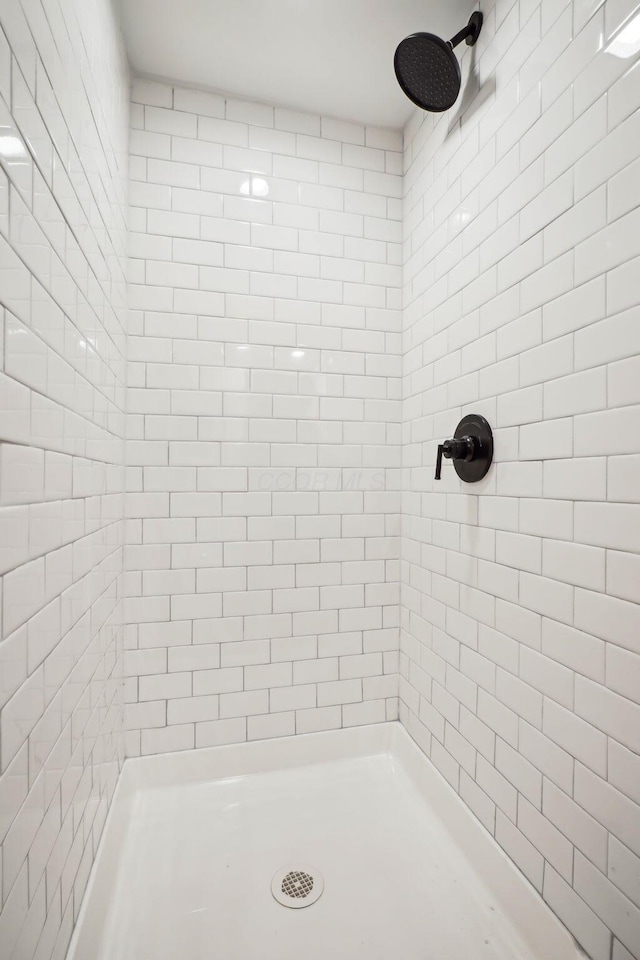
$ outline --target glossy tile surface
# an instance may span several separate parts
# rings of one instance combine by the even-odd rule
[[[129,339],[129,586],[127,642],[127,752],[134,756],[380,722],[397,718],[401,327],[401,137],[399,132],[333,121],[323,116],[284,115],[277,108],[138,79],[132,88],[131,173],[131,335]]]
[[[129,76],[111,0],[66,0],[57,4],[1,0],[0,15],[0,956],[5,960],[47,960],[65,953],[124,756],[122,671],[123,657],[124,461],[127,311],[127,207]]]
[[[462,55],[463,93],[454,110],[440,117],[416,111],[404,131],[404,226],[403,488],[401,593],[400,718],[439,770],[569,928],[592,960],[609,960],[618,953],[640,957],[640,824],[638,756],[640,752],[640,684],[621,684],[621,663],[628,676],[640,677],[640,365],[640,51],[610,45],[640,31],[639,0],[483,0],[484,26],[477,45]],[[433,480],[437,447],[469,413],[485,415],[494,429],[495,462],[483,481],[467,486],[446,463],[440,481]],[[622,843],[635,870],[614,868],[611,851]]]

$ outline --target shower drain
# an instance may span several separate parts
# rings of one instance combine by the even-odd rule
[[[322,877],[314,869],[304,866],[291,866],[278,871],[273,878],[271,886],[272,895],[282,905],[290,908],[297,909],[309,906],[316,902],[323,893],[324,885]]]

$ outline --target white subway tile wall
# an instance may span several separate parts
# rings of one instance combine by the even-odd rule
[[[0,17],[0,595],[3,602],[0,647],[0,956],[22,960],[64,958],[123,759],[123,587],[127,173],[129,71],[108,0],[67,0],[62,4],[1,0]]]
[[[109,0],[2,0],[0,16],[0,546],[0,956],[63,959],[121,765],[123,716],[130,756],[399,719],[594,960],[640,958],[640,558],[640,337],[640,66],[606,52],[611,39],[640,8],[640,0],[484,0],[484,31],[474,51],[463,48],[463,95],[457,109],[440,118],[415,112],[401,134],[136,79],[129,109],[127,66]],[[442,482],[433,482],[436,446],[471,411],[485,414],[496,431],[496,465],[476,488],[464,486],[445,462]],[[131,112],[129,290],[127,301],[127,146]]]
[[[405,129],[403,446],[401,595],[400,719],[449,782],[554,909],[593,960],[640,956],[640,544],[640,369],[636,358],[640,347],[640,66],[607,53],[607,44],[640,3],[594,0],[484,0],[485,25],[477,47],[464,53],[462,105],[440,118],[417,111]],[[464,485],[446,461],[440,482],[433,480],[437,443],[451,435],[461,415],[480,412],[494,425],[496,465],[477,486]]]
[[[398,664],[402,302],[402,134],[136,79],[132,94],[129,384],[127,538],[126,721],[130,756],[397,719]]]

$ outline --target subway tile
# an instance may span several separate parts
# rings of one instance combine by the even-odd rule
[[[621,217],[578,245],[575,251],[575,278],[577,283],[583,283],[602,273],[618,266],[627,259],[640,254],[640,246],[637,238],[640,219],[640,212],[635,210]]]
[[[581,331],[577,338],[576,349],[576,364],[583,368],[592,367],[609,360],[613,361],[624,358],[628,350],[633,350],[635,332],[632,326],[635,315],[635,310],[627,310],[608,320]],[[622,283],[621,296],[626,296]]]
[[[546,861],[551,864],[566,881],[571,881],[573,872],[573,846],[552,823],[523,797],[521,796],[518,803],[518,828],[543,855]]]
[[[544,899],[573,934],[579,943],[597,960],[607,960],[611,949],[611,935],[606,926],[585,902],[561,876],[554,871],[552,867],[546,866],[543,893]]]
[[[632,853],[622,844],[613,837],[609,837],[609,865],[608,876],[623,894],[637,906],[639,898],[637,886],[638,862],[638,857]]]
[[[197,130],[197,120],[194,115],[175,110],[148,105],[144,109],[145,129],[152,132],[168,134],[181,137],[195,137]]]
[[[637,81],[638,77],[638,62],[631,64],[621,77],[613,83],[608,92],[608,112],[609,128],[613,129],[637,109],[638,99]]]
[[[531,461],[546,461],[535,465],[540,468],[540,485],[538,495],[542,495],[543,470],[548,466],[548,462],[556,459],[560,460],[566,457],[571,451],[573,444],[573,438],[572,421],[568,418],[564,418],[523,425],[520,429],[520,442],[521,458],[531,466]],[[526,492],[526,496],[536,496],[536,491],[531,490]]]
[[[610,595],[634,602],[636,595],[636,586],[638,582],[640,558],[635,554],[617,551],[608,551],[606,561],[606,592]]]
[[[638,721],[640,717],[640,707],[636,703],[608,688],[582,677],[576,677],[575,710],[578,715],[587,720],[597,729],[601,730],[631,749],[638,748],[638,736],[634,733],[638,728]],[[624,657],[633,670],[634,662],[633,655],[620,650],[620,658]]]
[[[634,550],[634,544],[637,544],[637,529],[640,522],[640,512],[636,504],[590,503],[575,503],[575,525],[576,539],[583,543],[621,550]]]
[[[583,763],[596,773],[603,775],[606,768],[606,738],[603,733],[595,729],[591,725],[575,715],[570,711],[550,700],[545,700],[543,711],[543,733],[568,753]]]
[[[602,140],[577,161],[575,168],[576,198],[584,196],[616,174],[629,163],[636,159],[634,145],[637,141],[639,123],[637,111],[618,125]]]
[[[612,960],[634,960],[631,954],[618,940],[614,938]]]
[[[543,574],[553,579],[594,590],[603,591],[605,586],[605,556],[603,550],[580,544],[557,541],[545,540],[543,544]]]
[[[627,947],[634,950],[640,936],[640,911],[613,885],[586,859],[580,853],[576,853],[574,887],[576,891]]]
[[[600,682],[604,682],[605,670],[605,645],[603,641],[593,636],[552,620],[544,619],[542,625],[542,650],[548,656],[578,673]]]
[[[529,841],[508,818],[496,811],[496,839],[511,858],[535,887],[538,891],[542,890],[544,863],[543,857]]]
[[[634,503],[638,501],[638,475],[640,468],[640,457],[633,455],[622,457],[613,457],[609,459],[608,468],[608,487],[610,500]]]
[[[177,87],[173,88],[173,106],[177,110],[202,116],[220,118],[224,117],[225,107],[224,99],[219,95],[199,90]]]
[[[629,453],[629,430],[635,411],[633,407],[628,407],[593,413],[576,417],[574,431],[574,456],[597,456]]]

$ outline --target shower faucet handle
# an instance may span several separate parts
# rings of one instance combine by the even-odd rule
[[[442,460],[443,456],[448,459],[461,460],[469,462],[475,458],[476,442],[472,436],[464,436],[460,438],[450,439],[438,445],[438,449],[435,476],[436,481],[441,479],[441,474]]]
[[[435,480],[441,480],[442,458],[452,459],[456,474],[465,482],[478,482],[488,473],[493,457],[493,436],[490,425],[482,415],[468,415],[461,420],[456,428],[453,438],[444,441],[438,445],[435,475]]]

